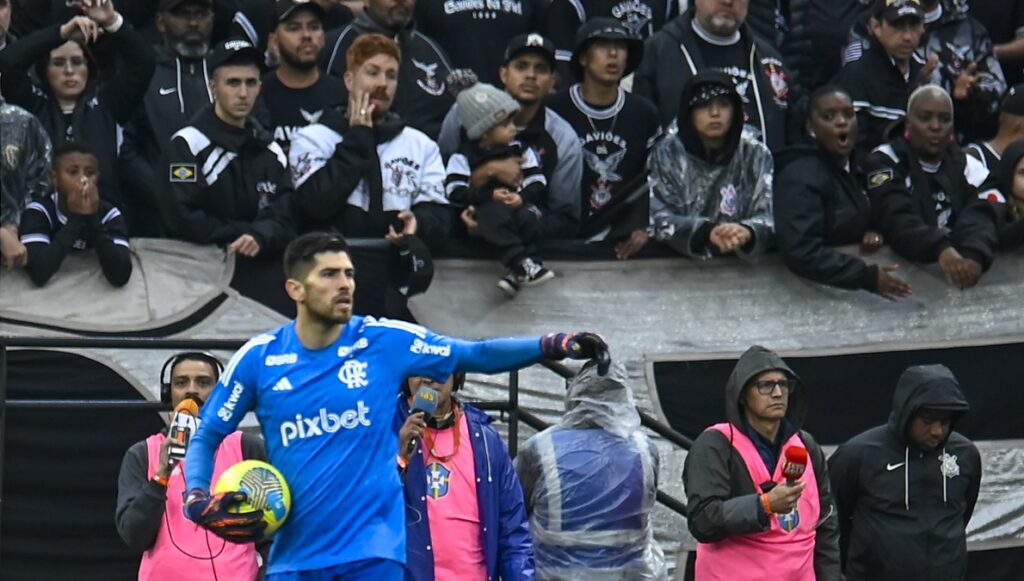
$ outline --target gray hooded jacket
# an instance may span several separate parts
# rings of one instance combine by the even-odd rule
[[[685,460],[683,477],[688,499],[688,528],[697,540],[704,543],[713,543],[737,535],[748,535],[768,531],[770,527],[767,521],[762,525],[760,491],[755,488],[743,458],[733,446],[728,436],[717,430],[706,430],[695,441]],[[726,416],[732,429],[745,434],[745,422],[739,401],[745,386],[760,373],[772,370],[783,371],[798,383],[796,389],[791,391],[786,417],[791,430],[798,430],[806,410],[806,389],[797,376],[777,354],[763,347],[753,346],[740,357],[727,383],[725,392]],[[815,539],[814,568],[817,581],[839,581],[840,575],[838,537],[838,520],[834,508],[826,461],[821,448],[808,432],[799,429],[800,438],[808,451],[816,478],[820,507],[820,515]],[[779,443],[784,441],[790,435],[780,431]],[[803,494],[812,494],[814,490],[805,490]]]
[[[888,422],[857,435],[838,448],[829,461],[840,520],[844,571],[849,581],[952,581],[965,579],[967,560],[965,527],[971,518],[980,487],[981,465],[979,451],[966,437],[952,430],[956,422],[969,407],[953,374],[943,365],[909,367],[898,381]],[[907,438],[907,427],[916,411],[925,408],[953,411],[949,437],[933,451],[921,452]]]

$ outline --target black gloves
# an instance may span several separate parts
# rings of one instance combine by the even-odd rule
[[[608,346],[602,338],[596,334],[587,332],[579,333],[552,333],[541,338],[541,347],[542,353],[546,358],[559,359],[567,358],[576,359],[596,359],[598,363],[598,374],[606,375],[612,362]]]

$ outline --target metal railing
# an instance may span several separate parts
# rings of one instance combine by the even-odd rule
[[[19,399],[9,400],[7,395],[8,381],[7,357],[9,348],[72,349],[126,349],[235,350],[244,344],[245,340],[203,339],[169,339],[92,337],[88,338],[47,338],[0,336],[0,507],[3,501],[4,463],[5,459],[7,410],[108,409],[123,409],[143,411],[158,411],[169,410],[170,406],[158,401],[111,399]],[[538,432],[551,426],[532,412],[519,408],[519,372],[514,370],[509,373],[509,401],[470,402],[484,411],[494,411],[508,415],[508,444],[510,454],[514,457],[518,451],[519,422],[523,422]],[[638,408],[643,426],[661,436],[674,445],[689,450],[693,441]],[[686,515],[685,503],[658,489],[657,500],[682,516]],[[574,376],[574,371],[559,363],[544,360],[542,365],[567,380]],[[2,518],[0,518],[0,532],[2,532]]]

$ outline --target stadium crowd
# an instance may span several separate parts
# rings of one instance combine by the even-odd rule
[[[621,259],[657,252],[658,245],[698,260],[733,254],[745,259],[776,249],[794,273],[820,283],[898,298],[913,293],[891,265],[874,264],[835,247],[858,244],[863,255],[887,244],[911,262],[938,263],[949,282],[962,289],[976,284],[1000,250],[1019,246],[1024,187],[1016,183],[1019,139],[1024,138],[1024,93],[1017,87],[1024,61],[1024,6],[980,0],[848,0],[824,17],[814,1],[731,0],[601,2],[535,1],[417,3],[409,0],[317,1],[255,0],[162,0],[143,7],[118,0],[74,0],[49,4],[0,0],[0,93],[3,97],[4,151],[2,254],[5,267],[25,267],[35,284],[46,284],[68,252],[95,247],[110,283],[124,285],[130,277],[129,237],[170,237],[220,246],[241,259],[278,261],[287,242],[306,231],[335,230],[350,238],[384,238],[394,246],[386,276],[408,292],[421,292],[429,282],[416,279],[436,254],[476,246],[500,260],[506,273],[497,283],[508,295],[555,278],[541,255],[572,238]]]
[[[731,254],[747,260],[776,249],[793,273],[816,282],[897,299],[913,293],[893,265],[879,265],[837,247],[858,245],[863,256],[887,244],[909,261],[938,264],[950,284],[962,289],[976,285],[999,254],[1024,242],[1024,84],[1024,0],[626,0],[364,0],[74,0],[46,2],[0,0],[0,125],[3,131],[0,254],[5,268],[24,268],[35,285],[47,284],[69,252],[94,249],[107,281],[124,286],[132,276],[130,237],[168,237],[221,246],[240,259],[279,262],[289,244],[305,233],[335,231],[348,238],[382,238],[392,247],[386,275],[409,294],[426,290],[422,274],[435,256],[458,244],[486,249],[506,270],[496,284],[510,296],[557,277],[544,263],[544,252],[564,240],[582,240],[623,260],[665,249],[701,261]],[[730,562],[750,548],[730,536],[761,530],[775,539],[799,530],[803,549],[782,567],[812,555],[818,579],[838,579],[840,542],[862,569],[846,567],[848,579],[882,579],[877,552],[855,527],[886,521],[858,499],[865,476],[862,456],[882,445],[903,450],[901,505],[918,506],[917,490],[942,483],[942,525],[969,519],[977,489],[945,488],[957,461],[942,448],[966,403],[946,370],[912,369],[901,379],[889,432],[867,432],[829,461],[844,478],[829,489],[827,465],[777,399],[799,394],[799,380],[775,354],[755,353],[751,370],[728,386],[730,421],[702,435],[704,454],[726,459],[716,483],[702,474],[691,489],[692,529],[705,548],[697,577],[739,579]],[[558,536],[531,481],[524,501],[512,466],[502,459],[502,484],[486,491],[489,515],[514,532],[532,526],[540,573],[563,552],[584,560],[601,557]],[[793,483],[730,495],[729,482],[781,468],[780,453],[800,441],[811,454],[811,500]],[[900,573],[896,578],[958,578],[963,529],[943,539],[954,549],[886,547],[946,572],[931,577]],[[649,508],[649,485],[658,475],[644,442],[636,442],[631,502]],[[432,429],[461,428],[488,443],[483,415],[468,407]],[[139,488],[144,456],[166,482],[159,438],[133,451]],[[508,548],[484,528],[481,570],[496,577],[500,566],[487,551]],[[458,556],[421,553],[416,562],[459,568]],[[622,530],[650,530],[639,509],[619,519]],[[908,477],[909,466],[927,457],[943,472]],[[516,464],[520,474],[541,470],[554,443],[536,450],[536,466]],[[503,574],[506,579],[532,567],[533,548]],[[803,524],[782,518],[795,507],[814,517]],[[833,503],[841,520],[815,532],[806,526],[828,521]],[[972,459],[969,443],[954,438],[962,460]],[[440,513],[453,520],[466,503],[460,500]],[[430,543],[430,527],[423,526],[409,536]],[[723,447],[742,431],[739,453]],[[428,446],[420,450],[428,462],[442,457]],[[553,566],[547,578],[571,575]],[[622,385],[592,382],[613,393]],[[646,549],[636,559],[658,562]]]

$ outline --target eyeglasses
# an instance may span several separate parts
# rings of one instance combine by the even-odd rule
[[[789,393],[795,385],[795,382],[788,379],[781,379],[777,380],[761,380],[755,381],[753,385],[755,386],[759,394],[764,395],[769,395],[773,393],[776,387],[780,388],[783,394]]]
[[[75,57],[67,58],[59,57],[51,59],[49,63],[51,67],[62,69],[69,65],[73,68],[77,68],[86,66],[87,62],[85,58],[81,57]]]

